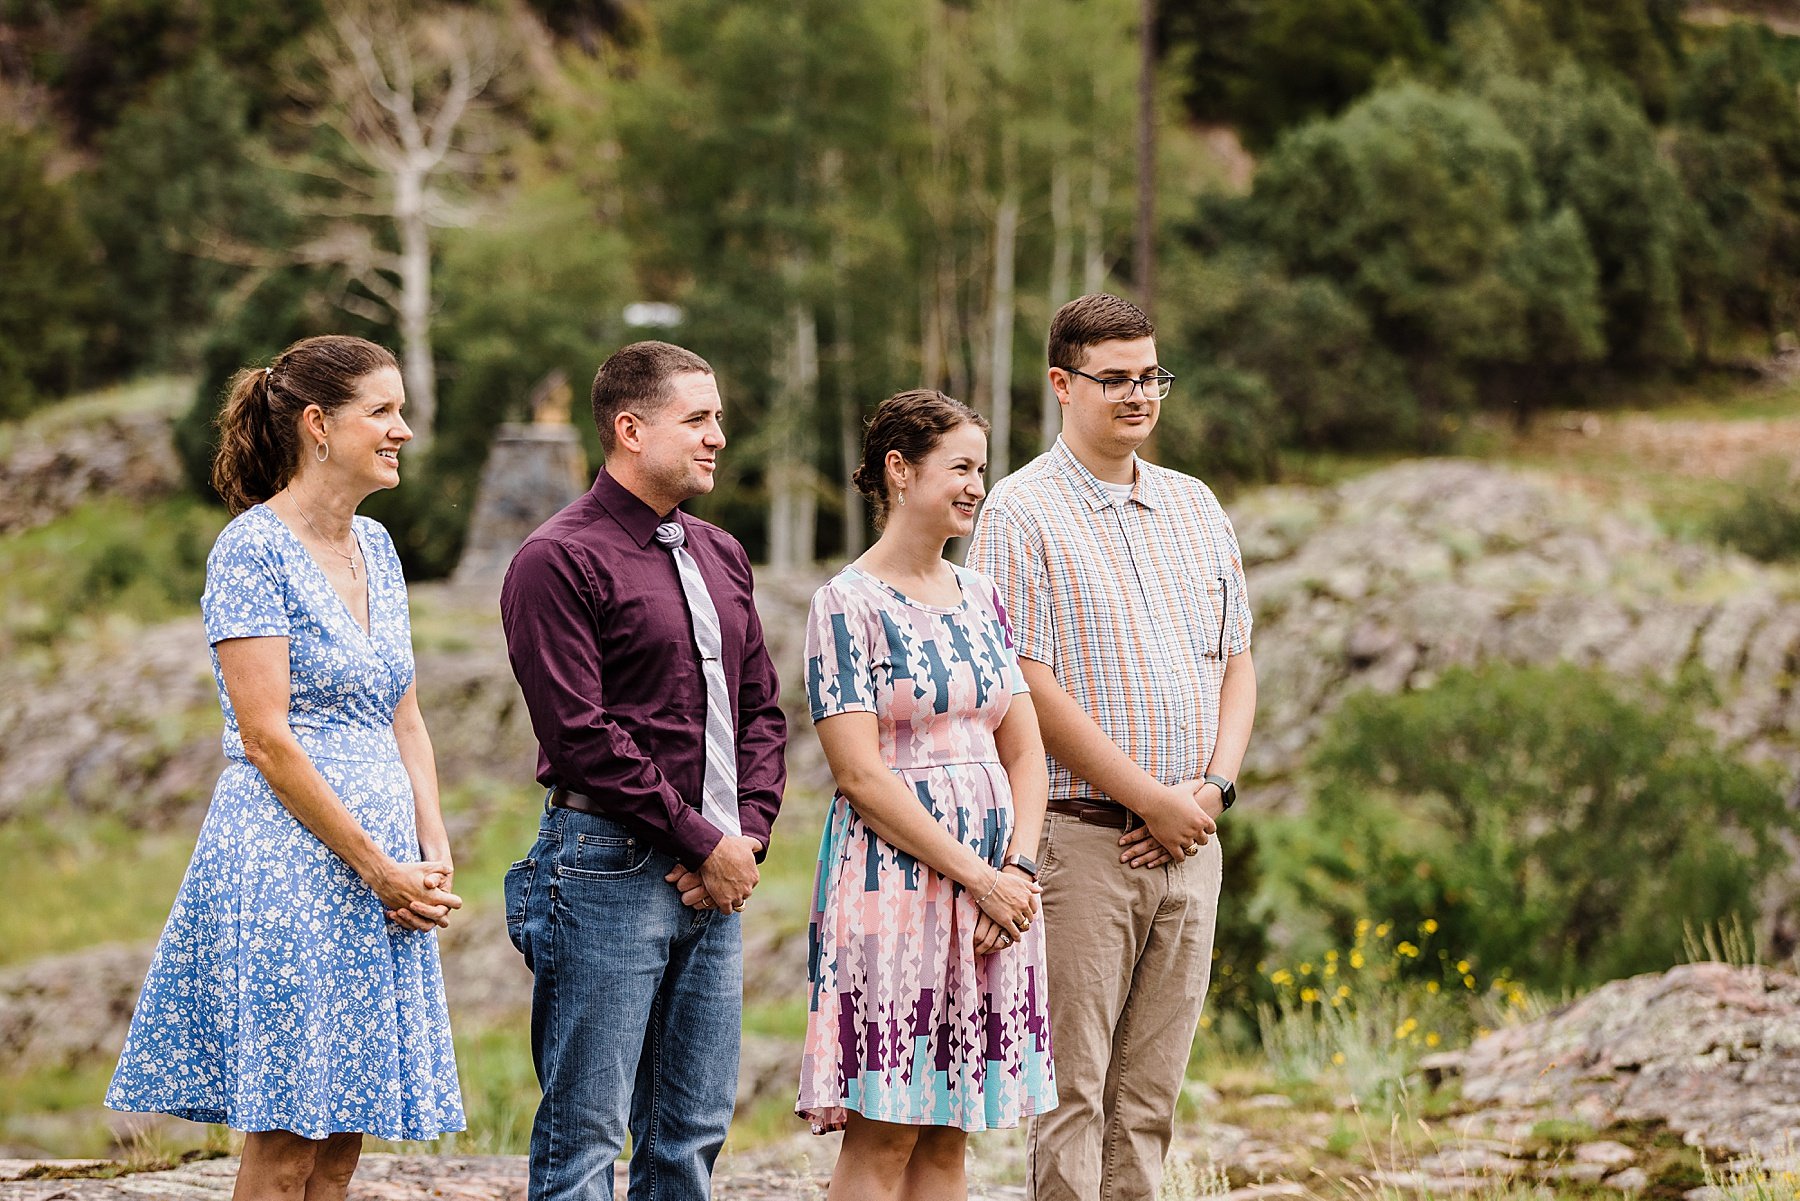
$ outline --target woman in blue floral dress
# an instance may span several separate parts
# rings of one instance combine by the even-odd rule
[[[221,534],[209,558],[203,608],[225,723],[223,772],[144,987],[105,1103],[114,1109],[163,1112],[247,1131],[235,1198],[343,1198],[367,1134],[386,1139],[428,1139],[465,1126],[434,932],[461,903],[451,890],[453,866],[440,811],[433,753],[416,701],[406,587],[393,544],[382,526],[354,511],[371,492],[397,485],[399,450],[409,439],[400,373],[390,352],[360,339],[332,336],[297,342],[266,367],[238,374],[221,418],[213,483],[238,515]]]

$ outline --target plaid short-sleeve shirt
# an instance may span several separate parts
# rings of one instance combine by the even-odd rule
[[[1053,448],[992,487],[973,535],[966,562],[994,579],[1011,619],[1019,656],[1047,664],[1065,690],[1136,763],[1165,785],[1199,777],[1211,759],[1218,732],[1221,689],[1228,659],[1251,648],[1252,619],[1241,555],[1233,528],[1212,490],[1195,478],[1138,459],[1136,481],[1128,499],[1109,492],[1059,438]],[[1111,800],[1052,758],[1049,763],[1051,798]]]

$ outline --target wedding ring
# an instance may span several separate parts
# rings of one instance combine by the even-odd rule
[[[1195,856],[1199,854],[1202,848],[1202,844],[1195,842],[1186,848],[1185,854],[1189,856]]]
[[[1028,918],[1020,918],[1017,922],[1017,928],[1022,932],[1029,929],[1032,921]]]

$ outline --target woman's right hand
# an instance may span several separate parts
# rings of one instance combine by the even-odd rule
[[[436,927],[448,927],[448,912],[462,907],[461,898],[444,888],[453,869],[448,862],[430,861],[400,863],[390,859],[368,884],[381,901],[389,919],[409,929],[426,930]]]
[[[1015,939],[1027,929],[1035,919],[1039,909],[1038,897],[1041,889],[1037,883],[1021,875],[996,870],[986,895],[977,894],[980,898],[977,903],[982,913],[988,917],[1006,934]]]

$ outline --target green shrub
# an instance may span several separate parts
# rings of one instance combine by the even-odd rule
[[[1487,976],[1502,974],[1544,989],[1574,988],[1682,962],[1683,927],[1754,918],[1758,887],[1786,858],[1780,839],[1797,825],[1770,778],[1721,749],[1696,719],[1692,689],[1635,694],[1599,673],[1568,667],[1455,669],[1428,691],[1353,697],[1335,714],[1311,766],[1319,783],[1310,815],[1274,826],[1264,866],[1292,913],[1316,915],[1329,939],[1347,944],[1365,914],[1409,929],[1429,920]],[[1438,972],[1440,965],[1421,959],[1421,971]]]
[[[1734,499],[1714,515],[1711,524],[1713,534],[1720,542],[1766,562],[1800,560],[1800,485],[1784,460],[1771,460],[1739,486]]]

